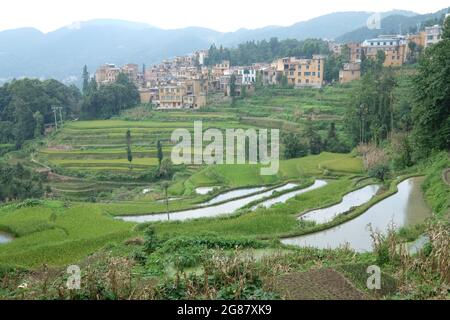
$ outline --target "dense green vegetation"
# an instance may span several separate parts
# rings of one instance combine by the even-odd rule
[[[95,79],[92,80],[88,87],[83,89],[84,97],[81,112],[82,117],[86,119],[107,119],[114,115],[118,115],[121,111],[138,105],[140,100],[139,93],[135,85],[129,81],[128,77],[124,74],[119,74],[116,82],[114,83],[97,87]]]
[[[214,44],[209,48],[208,57],[206,60],[206,64],[210,66],[220,63],[224,60],[230,61],[231,65],[251,65],[252,63],[263,62],[271,62],[278,58],[293,56],[311,58],[315,54],[328,54],[329,50],[328,45],[325,41],[317,39],[309,39],[301,41],[295,39],[279,40],[277,38],[273,38],[268,41],[264,40],[256,42],[255,41],[251,41],[241,44],[235,48],[223,48],[221,45],[218,49]]]
[[[75,86],[68,87],[55,80],[50,80],[42,81],[31,79],[24,79],[22,80],[15,80],[0,87],[0,144],[13,144],[17,148],[21,148],[25,140],[40,137],[44,134],[44,124],[49,123],[55,123],[55,117],[57,117],[57,121],[61,122],[60,115],[65,119],[79,113],[80,102],[81,96],[79,91]],[[51,107],[61,107],[61,113],[54,114]]]
[[[215,96],[204,110],[162,112],[143,106],[132,108],[133,88],[124,82],[119,84],[124,95],[119,100],[110,95],[114,88],[94,88],[93,84],[85,82],[83,111],[88,118],[115,118],[104,120],[67,122],[61,130],[44,138],[28,142],[22,151],[10,152],[12,140],[5,141],[5,164],[0,164],[0,200],[7,201],[0,209],[0,231],[9,233],[15,239],[0,246],[0,280],[0,297],[40,299],[56,298],[97,299],[266,299],[289,298],[298,277],[312,279],[319,273],[324,276],[334,269],[356,286],[351,293],[375,298],[402,299],[448,299],[449,268],[448,225],[450,190],[443,172],[450,167],[448,152],[449,56],[450,26],[446,25],[443,43],[426,51],[417,68],[384,69],[381,54],[377,61],[365,63],[364,78],[356,83],[301,90],[285,87],[258,88],[254,95],[232,101]],[[373,205],[397,192],[397,182],[414,175],[425,175],[424,195],[434,214],[426,223],[396,231],[373,232],[374,251],[360,255],[348,249],[330,250],[301,249],[280,245],[279,238],[303,235],[334,227],[362,214]],[[251,128],[262,127],[281,129],[283,140],[279,173],[272,176],[259,175],[260,165],[173,166],[170,161],[170,133],[177,128],[191,128],[194,120],[203,120],[203,129]],[[326,179],[326,186],[299,195],[269,208],[250,209],[257,201],[228,216],[179,222],[127,223],[113,218],[118,216],[150,214],[194,208],[219,194],[236,188],[262,186],[273,187],[295,181],[299,188],[310,186],[317,178]],[[380,191],[369,201],[324,225],[297,219],[304,212],[337,204],[350,192],[372,183],[380,184]],[[67,277],[65,266],[78,263],[84,270],[81,290],[69,292],[63,284]],[[367,265],[379,265],[383,271],[383,290],[373,294],[365,288]],[[407,244],[423,234],[431,240],[417,255],[406,252]],[[240,47],[243,53],[253,51],[270,43],[255,43]],[[202,195],[196,193],[197,187],[216,187],[210,194]],[[304,53],[309,49],[306,42],[293,44]],[[36,169],[48,174],[45,180],[36,175]],[[36,115],[33,128],[43,121]],[[251,58],[242,54],[243,63]],[[282,47],[290,42],[276,42]],[[261,201],[281,195],[276,193]],[[20,119],[28,124],[29,116]]]
[[[412,117],[414,122],[413,137],[415,143],[423,155],[429,155],[430,151],[435,150],[450,149],[450,89],[448,84],[450,83],[450,19],[447,18],[442,41],[429,49],[425,53],[419,64],[418,74],[414,81],[413,91],[414,103],[412,113]]]
[[[6,164],[0,162],[0,202],[11,200],[21,200],[29,198],[38,198],[44,195],[45,189],[44,191],[43,183],[44,179],[38,174],[24,167],[19,163],[14,166]]]

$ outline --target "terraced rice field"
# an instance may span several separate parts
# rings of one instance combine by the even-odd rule
[[[83,121],[67,123],[63,129],[49,141],[48,147],[40,150],[39,155],[42,160],[47,161],[49,165],[59,166],[75,170],[106,171],[127,171],[130,165],[127,160],[126,145],[126,133],[129,128],[132,136],[132,147],[133,157],[132,168],[136,170],[144,170],[157,165],[156,150],[156,141],[161,140],[164,146],[163,150],[164,156],[169,157],[172,144],[170,140],[172,132],[177,129],[186,129],[193,132],[193,122],[163,121],[141,121],[107,120],[105,121]],[[240,124],[235,121],[203,123],[203,131],[212,128],[218,128],[224,130],[228,128],[248,128],[252,126]]]

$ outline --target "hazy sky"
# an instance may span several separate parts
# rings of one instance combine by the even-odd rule
[[[189,26],[199,26],[211,28],[220,31],[234,31],[239,28],[256,28],[269,25],[288,25],[325,14],[340,11],[387,11],[393,9],[401,9],[424,13],[434,12],[440,9],[450,6],[450,0],[311,0],[227,0],[221,1],[211,0],[64,0],[3,0],[0,4],[0,30],[10,29],[22,27],[34,27],[46,33],[78,21],[109,18],[143,22],[162,28],[177,28]]]

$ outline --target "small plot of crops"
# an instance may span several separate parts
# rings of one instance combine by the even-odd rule
[[[108,218],[97,206],[86,204],[79,204],[67,205],[62,202],[36,202],[30,201],[18,207],[12,205],[0,209],[0,228],[13,234],[16,238],[10,243],[3,245],[0,251],[0,264],[30,267],[39,266],[44,262],[51,265],[60,265],[73,262],[97,250],[111,241],[120,241],[130,236],[131,232],[131,225]]]

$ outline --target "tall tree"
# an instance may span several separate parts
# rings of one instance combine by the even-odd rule
[[[84,65],[83,70],[82,76],[83,82],[82,91],[83,95],[87,95],[89,91],[89,75],[87,67],[87,65]]]
[[[44,118],[40,112],[38,111],[34,113],[33,116],[35,122],[35,126],[34,137],[41,137],[44,132]]]
[[[16,124],[15,128],[16,146],[17,150],[21,148],[24,141],[28,139],[32,139],[34,137],[35,123],[34,119],[33,114],[26,104],[20,99],[13,102],[15,106],[15,112]]]
[[[230,78],[230,97],[234,99],[236,96],[236,77],[233,73]]]
[[[127,151],[127,160],[129,161],[130,165],[130,169],[132,169],[132,164],[133,157],[131,147],[131,132],[129,128],[126,133],[126,137]]]
[[[413,135],[418,155],[427,155],[434,149],[450,149],[450,41],[450,18],[446,18],[442,41],[427,49],[423,57],[419,63],[418,72],[414,79],[413,125],[414,123]]]
[[[320,154],[323,148],[322,139],[319,134],[315,131],[312,122],[312,120],[309,120],[305,134],[305,135],[309,142],[310,153],[314,155]]]
[[[162,145],[160,140],[158,140],[157,143],[157,156],[159,165],[160,167],[163,159],[163,154]]]

